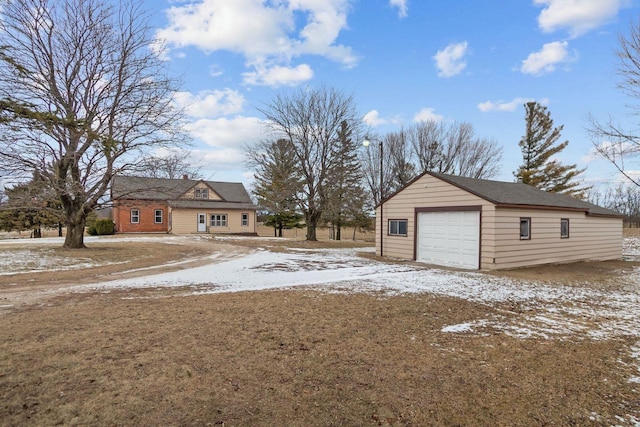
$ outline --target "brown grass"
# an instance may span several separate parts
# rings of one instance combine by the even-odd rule
[[[331,294],[307,290],[250,292],[191,296],[192,288],[131,290],[77,294],[68,292],[36,303],[18,305],[0,316],[0,425],[63,425],[360,426],[457,426],[630,425],[628,414],[640,415],[637,385],[627,380],[638,372],[629,358],[629,347],[636,343],[631,337],[599,341],[573,340],[514,339],[490,328],[472,333],[442,333],[443,326],[510,314],[500,308],[432,295],[390,296],[379,294]],[[97,273],[109,278],[127,269],[209,254],[213,251],[248,250],[251,240],[242,247],[210,242],[187,246],[127,243],[70,252],[69,256],[94,256],[131,262],[94,270],[38,275],[0,276],[0,290],[6,291],[18,285],[30,290],[24,276],[36,281],[33,292],[59,284],[91,281]],[[605,286],[618,267],[608,263],[584,263],[554,267],[549,274],[590,276],[589,286]],[[535,278],[544,270],[511,270],[510,275]],[[301,247],[319,247],[322,243],[297,242]],[[284,251],[281,242],[259,242],[268,245]],[[330,245],[362,245],[342,241]]]
[[[31,307],[0,317],[0,384],[1,396],[0,417],[5,425],[294,425],[305,426],[354,425],[606,425],[629,413],[631,406],[640,404],[633,386],[626,381],[632,373],[619,363],[626,341],[574,342],[516,339],[488,331],[486,335],[441,333],[442,326],[491,315],[491,308],[454,299],[426,295],[390,297],[371,295],[340,295],[298,291],[277,291],[177,297],[161,290],[61,296],[43,307]],[[589,421],[593,412],[602,417],[599,422]]]

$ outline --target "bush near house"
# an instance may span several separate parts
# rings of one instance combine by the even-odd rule
[[[115,224],[109,219],[98,219],[92,224],[87,227],[87,231],[89,235],[110,235],[114,234],[115,228]]]

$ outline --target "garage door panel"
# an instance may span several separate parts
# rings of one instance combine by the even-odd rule
[[[418,214],[417,260],[423,262],[446,266],[475,269],[479,269],[480,234],[479,236],[480,216],[479,211],[440,211],[436,212],[422,212]]]

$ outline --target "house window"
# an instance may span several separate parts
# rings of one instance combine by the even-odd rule
[[[247,213],[242,213],[241,221],[241,225],[244,226],[249,226],[249,214]]]
[[[520,240],[530,240],[531,238],[531,218],[520,218]]]
[[[138,224],[140,219],[139,213],[139,209],[131,209],[130,214],[130,220],[132,224]]]
[[[403,236],[407,236],[408,220],[388,220],[388,235]]]
[[[562,218],[560,224],[560,230],[561,238],[569,238],[569,219],[567,218]]]
[[[156,224],[160,224],[163,223],[163,211],[160,209],[158,209],[154,211],[154,221]]]
[[[214,227],[226,227],[227,225],[227,215],[225,214],[212,214],[211,217],[211,226]]]
[[[195,190],[195,198],[202,199],[208,199],[208,189],[204,188],[198,188],[196,189]]]

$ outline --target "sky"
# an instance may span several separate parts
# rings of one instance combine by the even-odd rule
[[[557,159],[587,169],[583,177],[588,184],[607,185],[620,180],[612,166],[594,156],[587,118],[590,114],[603,121],[611,117],[623,123],[633,123],[628,106],[631,101],[616,86],[618,36],[628,34],[633,21],[639,18],[640,4],[635,0],[193,0],[144,0],[152,19],[153,35],[166,46],[161,54],[172,74],[182,77],[182,90],[176,97],[188,114],[187,129],[193,140],[192,152],[206,179],[241,182],[250,188],[253,176],[244,163],[243,148],[266,137],[261,109],[279,92],[328,85],[353,96],[357,109],[370,132],[380,134],[406,128],[423,119],[471,123],[479,137],[496,140],[503,148],[502,169],[495,179],[511,182],[522,159],[518,142],[525,132],[524,103],[535,100],[547,106],[556,126],[563,125],[562,139],[570,143]],[[640,171],[640,161],[626,166]]]

